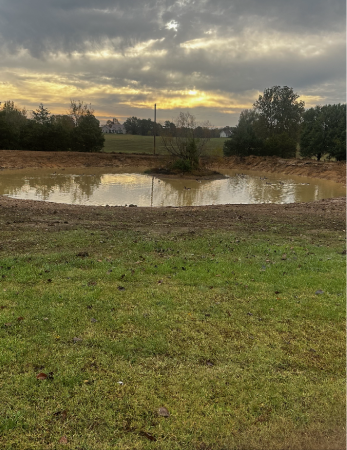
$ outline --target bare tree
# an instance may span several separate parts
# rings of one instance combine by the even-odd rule
[[[78,126],[81,117],[86,116],[94,115],[94,110],[91,105],[92,104],[87,104],[82,101],[78,100],[72,100],[74,99],[70,100],[70,107],[68,111],[68,115],[72,117],[76,126]]]
[[[163,144],[169,154],[179,159],[186,161],[188,161],[192,169],[197,169],[199,166],[199,158],[206,152],[207,143],[210,139],[210,134],[211,124],[207,121],[203,123],[198,123],[194,115],[188,113],[181,112],[174,122],[174,126],[164,127],[162,133],[162,138]]]

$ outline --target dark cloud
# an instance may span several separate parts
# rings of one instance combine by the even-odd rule
[[[125,0],[73,1],[59,0],[55,1],[43,0],[2,0],[0,7],[0,32],[3,41],[13,50],[17,48],[26,48],[37,57],[47,52],[62,51],[66,52],[81,51],[92,46],[96,48],[106,41],[114,41],[113,45],[118,48],[148,39],[172,38],[173,31],[165,28],[165,24],[175,20],[178,24],[176,43],[201,36],[206,30],[213,28],[221,36],[229,35],[249,27],[254,28],[265,26],[273,30],[308,33],[321,33],[327,30],[343,30],[345,21],[345,2],[338,0],[325,1],[279,0],[200,0],[181,1],[167,0]]]
[[[88,0],[0,0],[0,40],[1,76],[17,93],[35,79],[44,85],[51,83],[88,93],[104,110],[119,102],[137,104],[138,111],[147,111],[139,105],[157,92],[169,98],[182,95],[183,91],[196,90],[236,100],[241,105],[255,93],[276,84],[293,86],[301,94],[343,101],[345,93],[345,2],[338,0],[325,1],[319,0],[152,0],[101,0],[97,2]],[[102,89],[113,91],[106,94]],[[218,109],[211,109],[216,115]]]

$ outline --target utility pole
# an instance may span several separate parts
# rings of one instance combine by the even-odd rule
[[[154,106],[154,156],[156,153],[156,103]]]

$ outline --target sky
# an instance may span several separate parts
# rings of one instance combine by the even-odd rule
[[[309,108],[318,104],[346,103],[346,69],[345,0],[104,0],[0,0],[0,101],[11,100],[30,111],[42,103],[53,113],[67,113],[71,98],[92,104],[98,119],[104,124],[108,118],[116,117],[122,122],[128,117],[153,118],[153,107],[157,103],[157,121],[175,120],[180,111],[193,113],[199,122],[209,121],[216,127],[233,126],[237,124],[240,112],[249,108],[265,89],[275,85],[292,87]]]

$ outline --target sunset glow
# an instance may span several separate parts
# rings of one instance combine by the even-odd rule
[[[162,121],[176,117],[181,110],[189,110],[204,120],[208,119],[217,126],[234,125],[242,109],[251,108],[258,95],[266,88],[275,85],[287,85],[293,87],[309,107],[319,104],[345,102],[345,41],[344,22],[336,7],[328,16],[324,5],[316,6],[314,20],[303,10],[300,2],[291,4],[292,27],[284,17],[285,6],[280,16],[278,8],[254,8],[251,14],[247,8],[226,0],[206,1],[203,8],[195,10],[193,1],[177,2],[154,2],[129,4],[122,0],[115,9],[113,2],[104,0],[96,10],[77,2],[63,9],[35,0],[46,25],[38,26],[35,10],[22,0],[20,8],[5,0],[6,7],[0,16],[1,56],[0,101],[12,100],[29,110],[36,109],[41,102],[54,113],[65,113],[71,99],[80,99],[93,105],[96,115],[102,122],[113,116],[122,120],[130,116],[151,117],[154,103],[158,109],[158,119]]]

